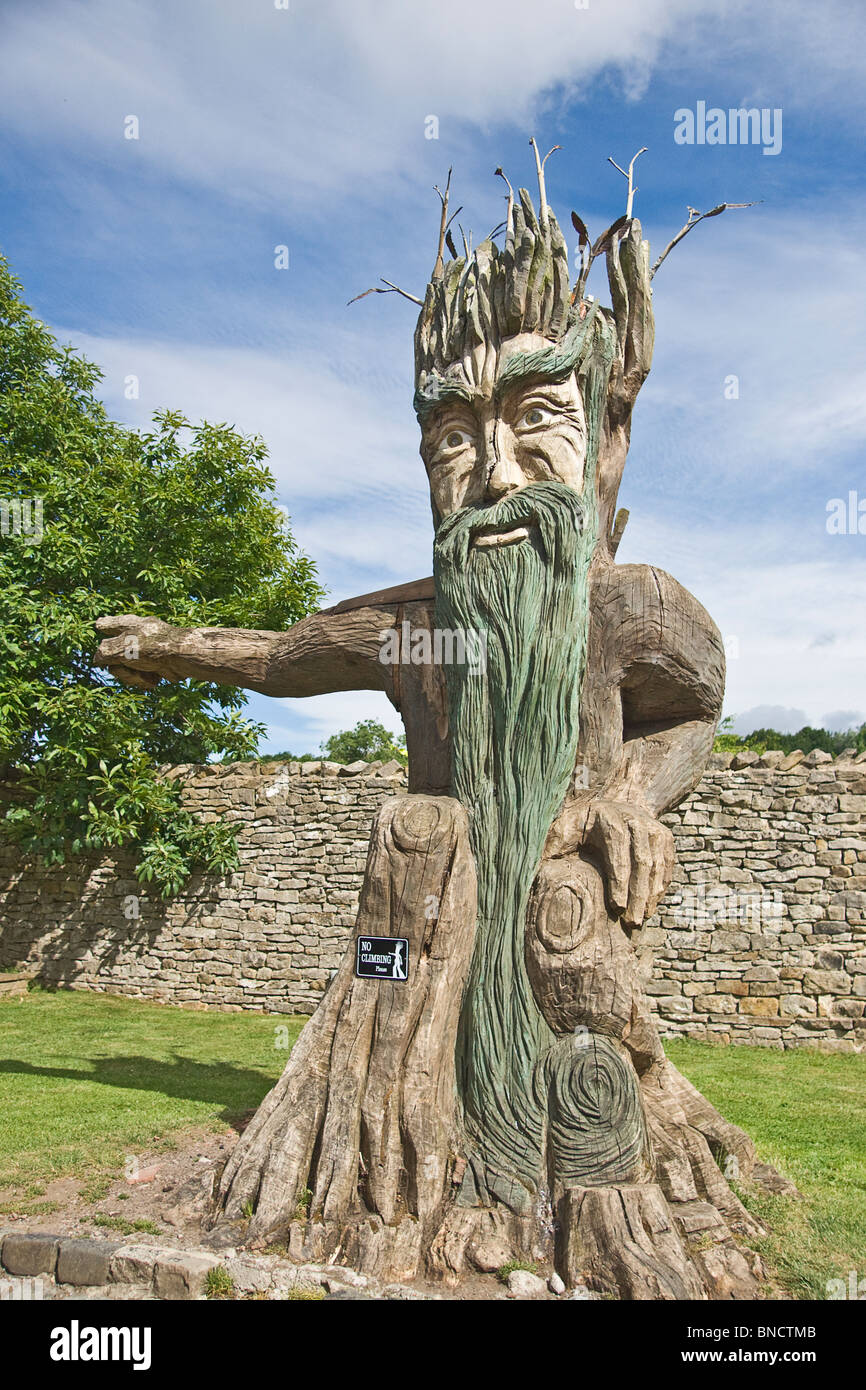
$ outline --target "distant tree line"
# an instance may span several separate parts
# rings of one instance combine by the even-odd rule
[[[303,762],[315,760],[319,757],[336,763],[347,764],[360,760],[368,762],[397,760],[405,766],[407,762],[405,734],[394,735],[377,720],[369,719],[359,721],[352,729],[339,732],[331,736],[320,745],[320,754],[295,754],[287,751],[260,756],[259,761],[294,761]]]
[[[806,753],[818,748],[835,756],[850,747],[860,752],[866,750],[866,722],[856,729],[839,732],[805,726],[795,733],[782,733],[773,729],[761,728],[743,736],[731,732],[733,717],[729,716],[721,721],[714,743],[714,752],[732,752],[747,749],[762,753],[770,749],[779,749],[786,753],[799,749]],[[331,736],[321,744],[319,754],[309,753],[298,754],[287,751],[259,756],[259,761],[294,761],[303,762],[321,759],[345,764],[360,760],[400,761],[405,766],[407,762],[405,735],[394,735],[377,720],[361,720],[352,729],[339,732]]]
[[[834,731],[806,726],[794,733],[782,733],[774,729],[762,728],[743,736],[731,732],[733,717],[729,716],[721,721],[714,743],[714,752],[734,752],[746,749],[761,753],[771,749],[778,749],[788,753],[798,749],[806,753],[819,749],[836,756],[847,749],[856,749],[858,753],[866,750],[866,723],[861,724],[859,728],[842,731]]]

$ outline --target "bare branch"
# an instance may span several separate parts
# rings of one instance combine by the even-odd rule
[[[415,296],[404,290],[383,277],[380,277],[388,288],[388,291],[396,292],[419,306],[423,306],[423,301]]]
[[[539,189],[540,207],[539,223],[542,229],[546,229],[548,222],[548,208],[544,172],[544,167],[547,160],[553,152],[560,150],[562,146],[556,145],[550,149],[543,159],[540,157],[538,147],[534,137],[531,137],[529,141],[534,151]]]
[[[383,283],[387,288],[383,289],[379,287],[371,287],[365,291],[349,300],[347,306],[363,298],[372,293],[385,294],[395,292],[419,306],[423,306],[423,301],[384,278],[380,277]]]
[[[440,198],[441,206],[441,213],[437,255],[432,275],[433,280],[440,279],[444,271],[443,249],[445,245],[445,234],[448,223],[448,205],[452,168],[449,167],[444,195],[437,186],[433,187]]]
[[[495,227],[492,230],[484,240],[490,241],[502,231],[506,228],[506,222],[502,221]]]
[[[456,248],[450,229],[451,226],[462,210],[462,204],[450,217],[445,229],[445,244],[452,258],[456,260],[459,254]]]
[[[745,203],[723,203],[704,213],[700,213],[696,208],[688,207],[688,219],[686,223],[668,244],[653,264],[650,271],[650,280],[654,277],[658,269],[672,249],[702,220],[719,215],[729,208],[734,209],[746,208],[756,205],[764,200],[756,200]]]
[[[634,187],[633,176],[635,162],[640,155],[646,152],[648,147],[642,147],[631,160],[627,171],[620,166],[609,155],[608,160],[627,180],[628,188],[627,203],[625,217],[631,220],[634,197],[638,190]]]
[[[506,227],[510,227],[513,207],[514,205],[514,194],[512,186],[500,166],[494,172],[495,176],[501,177],[505,181],[509,191],[507,206],[505,223]]]

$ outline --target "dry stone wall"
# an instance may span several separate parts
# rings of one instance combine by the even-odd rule
[[[765,762],[747,754],[725,769],[728,758],[717,758],[691,797],[665,819],[674,833],[678,860],[675,878],[657,916],[642,932],[637,946],[644,958],[645,985],[667,1034],[682,1034],[700,1039],[793,1046],[819,1043],[843,1050],[861,1050],[866,1033],[866,763],[814,754],[795,762],[770,754]]]
[[[131,861],[123,857],[45,871],[23,861],[10,849],[0,850],[0,971],[25,970],[50,983],[201,1007],[309,1013],[316,1008],[354,924],[372,817],[384,798],[406,789],[399,765],[310,763],[246,764],[172,769],[185,780],[185,801],[207,820],[224,819],[238,826],[242,865],[228,880],[195,880],[169,905],[149,895],[135,879]],[[744,755],[718,757],[691,797],[666,819],[676,837],[677,874],[659,913],[636,938],[648,992],[665,1032],[725,1042],[860,1049],[866,1033],[866,760]]]

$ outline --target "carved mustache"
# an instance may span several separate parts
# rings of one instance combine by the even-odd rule
[[[584,501],[573,489],[559,482],[544,482],[529,485],[491,504],[469,506],[445,518],[438,528],[434,549],[435,560],[448,564],[465,565],[471,548],[484,549],[529,538],[531,534],[537,535],[545,560],[551,560],[559,547],[559,538],[567,531],[583,531],[589,516]]]

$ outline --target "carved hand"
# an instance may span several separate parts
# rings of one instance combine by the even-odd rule
[[[124,684],[147,690],[153,689],[161,677],[173,678],[167,661],[171,651],[171,636],[175,631],[171,625],[156,618],[126,614],[101,617],[95,624],[98,632],[105,635],[96,652],[94,660],[97,665],[108,669],[115,678]]]
[[[642,808],[632,804],[608,800],[596,800],[587,809],[583,843],[599,854],[605,872],[608,898],[615,911],[622,915],[623,925],[635,929],[653,914],[671,879],[675,862],[673,837],[669,829]]]

